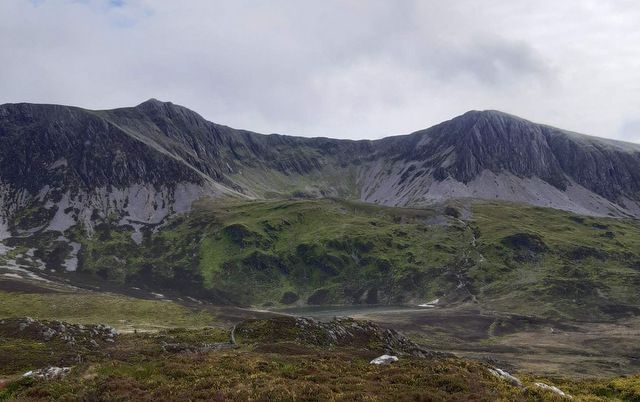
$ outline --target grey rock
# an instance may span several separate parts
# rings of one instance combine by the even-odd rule
[[[379,365],[387,365],[398,361],[399,359],[398,357],[384,354],[370,361],[370,364]]]
[[[23,374],[23,377],[28,377],[39,378],[48,380],[59,379],[64,377],[71,371],[71,367],[62,367],[50,366],[42,369],[29,371]]]
[[[544,383],[539,382],[535,382],[534,385],[539,388],[545,390],[549,391],[558,395],[561,397],[569,399],[573,399],[573,397],[572,396],[567,394],[558,388]]]
[[[522,387],[522,382],[516,377],[512,375],[506,371],[498,368],[490,368],[489,371],[491,374],[506,381],[515,386]]]

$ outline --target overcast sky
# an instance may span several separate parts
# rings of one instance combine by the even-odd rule
[[[214,122],[261,132],[348,138],[374,138],[417,131],[472,109],[496,109],[582,133],[640,142],[640,3],[636,0],[481,0],[386,0],[321,0],[254,1],[174,0],[0,0],[0,103],[17,102],[62,103],[98,109],[135,105],[151,97],[188,106]]]

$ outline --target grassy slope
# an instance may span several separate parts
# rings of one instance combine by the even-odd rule
[[[147,233],[140,247],[131,240],[131,228],[102,224],[91,239],[77,229],[67,235],[82,243],[79,272],[111,281],[155,289],[176,289],[191,295],[221,302],[261,306],[292,304],[415,303],[440,298],[443,303],[477,302],[490,309],[552,316],[591,319],[619,317],[640,312],[640,297],[636,291],[640,283],[640,224],[632,220],[582,217],[567,212],[507,203],[473,203],[471,219],[464,221],[445,215],[442,210],[391,208],[346,201],[324,199],[225,203],[202,201],[192,213],[174,219],[154,233]]]
[[[187,308],[172,301],[146,300],[117,295],[85,292],[17,293],[0,291],[0,318],[20,316],[28,316],[38,319],[53,319],[85,324],[94,323],[107,323],[121,330],[134,329],[153,329],[171,327],[196,327],[210,325],[215,322],[215,318],[209,313],[203,310]]]
[[[301,201],[258,202],[239,205],[223,210],[213,206],[209,211],[222,221],[222,229],[207,236],[203,243],[200,265],[209,286],[222,286],[249,303],[264,302],[278,303],[286,290],[295,293],[301,300],[319,303],[388,302],[401,302],[411,298],[432,298],[438,286],[427,277],[437,278],[445,265],[452,262],[453,255],[440,249],[438,245],[447,241],[448,232],[441,227],[428,227],[420,223],[429,217],[432,212],[411,210],[392,210],[353,203],[324,200]]]
[[[445,284],[440,277],[455,260],[455,248],[446,245],[465,235],[462,227],[449,228],[422,224],[435,213],[427,210],[393,209],[343,201],[320,200],[241,203],[201,203],[193,213],[175,219],[156,233],[147,235],[141,246],[136,246],[130,238],[131,230],[106,224],[98,226],[96,236],[87,239],[77,231],[70,236],[83,243],[79,271],[109,280],[143,286],[180,289],[196,296],[238,303],[260,305],[280,302],[285,292],[293,292],[302,304],[315,294],[316,303],[393,303],[434,298]]]
[[[556,210],[501,203],[497,204],[477,204],[474,208],[475,214],[474,223],[479,232],[477,249],[484,259],[469,270],[469,275],[480,290],[480,299],[491,300],[493,305],[507,311],[517,311],[530,314],[538,313],[590,319],[596,319],[606,316],[618,317],[640,313],[640,294],[636,291],[640,286],[640,221],[630,220],[584,217]],[[529,239],[540,240],[542,244],[520,246],[505,243],[505,239],[516,234],[530,235]]]

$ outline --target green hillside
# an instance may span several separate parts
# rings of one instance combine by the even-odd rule
[[[428,209],[393,208],[333,199],[241,202],[199,201],[191,213],[179,216],[152,230],[147,229],[140,244],[132,241],[133,227],[115,225],[117,216],[98,224],[90,237],[82,227],[76,226],[64,234],[72,240],[81,243],[76,279],[185,295],[210,300],[218,303],[274,307],[302,305],[351,304],[419,304],[439,299],[438,305],[469,303],[493,310],[550,316],[589,319],[619,318],[640,311],[640,224],[634,220],[586,217],[556,210],[506,203],[458,202]],[[30,248],[40,249],[49,268],[65,258],[68,250],[56,248],[54,231],[39,235],[11,239],[12,255],[24,253]]]

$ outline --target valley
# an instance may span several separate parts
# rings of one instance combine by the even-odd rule
[[[473,111],[414,134],[367,141],[264,135],[211,123],[183,106],[151,99],[135,107],[99,111],[56,105],[13,104],[0,106],[0,286],[0,400],[157,400],[211,399],[253,399],[412,400],[431,395],[433,400],[564,400],[563,392],[583,401],[638,400],[640,393],[640,291],[639,151],[636,145],[579,135],[495,111]],[[399,361],[378,367],[368,362],[384,354],[398,354]]]
[[[211,388],[226,398],[282,398],[288,395],[303,399],[323,394],[323,398],[342,400],[365,398],[396,399],[410,398],[411,392],[430,393],[435,400],[562,400],[533,386],[534,381],[554,385],[581,401],[610,400],[634,400],[640,380],[637,376],[637,338],[640,326],[636,318],[597,323],[556,320],[478,310],[466,307],[420,308],[412,306],[309,307],[287,312],[315,317],[324,322],[346,315],[396,329],[427,350],[445,353],[423,359],[400,354],[400,364],[373,369],[367,362],[382,352],[375,347],[352,344],[320,347],[300,341],[293,341],[269,328],[259,333],[269,338],[229,348],[224,347],[236,325],[247,320],[269,320],[287,316],[282,313],[165,299],[143,299],[105,292],[50,289],[12,280],[4,281],[0,297],[0,317],[27,316],[78,324],[107,323],[118,331],[114,344],[99,342],[98,349],[43,340],[8,328],[12,319],[0,318],[0,398],[17,397],[21,400],[48,398],[77,400],[99,394],[105,400],[155,398],[171,389],[169,400],[187,397],[207,400]],[[72,373],[63,379],[39,381],[19,377],[28,370],[49,366],[72,366]],[[499,367],[517,376],[527,385],[524,389],[487,374],[490,367]]]

